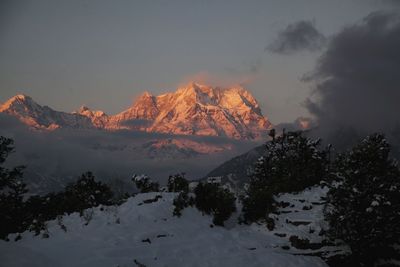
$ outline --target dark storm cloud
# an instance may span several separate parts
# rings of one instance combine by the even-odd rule
[[[317,30],[313,21],[309,21],[303,20],[289,25],[282,31],[278,35],[277,39],[267,46],[265,49],[275,53],[282,54],[289,54],[305,50],[310,51],[314,51],[319,50],[325,45],[326,39],[324,35]]]
[[[315,82],[316,86],[312,99],[307,101],[307,108],[317,119],[321,130],[328,134],[332,134],[337,131],[363,134],[377,131],[391,133],[400,126],[400,15],[395,13],[376,12],[367,16],[359,23],[345,28],[332,38],[326,50],[319,60],[314,73],[308,77],[308,80]]]

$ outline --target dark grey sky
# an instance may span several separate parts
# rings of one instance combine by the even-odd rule
[[[291,24],[295,26],[298,21],[310,21],[321,35],[329,37],[347,25],[355,23],[373,11],[394,8],[395,1],[361,0],[335,0],[218,1],[72,1],[41,0],[31,1],[0,1],[0,103],[18,93],[28,94],[40,103],[60,110],[71,111],[84,104],[112,114],[124,110],[141,91],[148,90],[155,94],[173,90],[181,83],[192,80],[220,85],[228,85],[234,83],[245,83],[261,104],[264,113],[275,123],[294,120],[298,116],[307,115],[307,109],[301,105],[310,93],[309,85],[301,82],[300,77],[314,68],[317,58],[323,52],[306,49],[285,55],[264,50]]]

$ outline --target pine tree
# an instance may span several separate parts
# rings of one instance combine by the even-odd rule
[[[182,192],[180,191],[188,192],[189,190],[189,183],[185,178],[185,174],[183,173],[179,174],[169,176],[167,185],[169,193],[170,192]]]
[[[330,226],[328,233],[332,238],[343,240],[350,246],[354,259],[364,266],[373,266],[379,259],[386,258],[398,257],[400,253],[394,249],[394,244],[398,244],[400,239],[400,172],[396,162],[389,158],[390,148],[383,135],[375,134],[368,137],[350,151],[339,156],[335,162],[336,171],[335,175],[337,180],[328,194],[325,214]]]
[[[5,239],[9,233],[20,232],[25,228],[27,224],[25,212],[24,196],[27,191],[26,184],[22,182],[22,173],[23,167],[16,167],[10,170],[1,166],[3,165],[10,153],[14,151],[13,140],[1,136],[0,139],[0,238]]]
[[[245,221],[250,222],[263,218],[269,213],[274,210],[274,202],[273,195],[286,192],[298,192],[310,186],[317,184],[327,176],[329,163],[328,156],[328,150],[319,150],[320,140],[313,140],[302,135],[302,132],[283,132],[281,136],[275,137],[275,131],[271,131],[270,134],[272,141],[266,143],[265,153],[255,164],[254,172],[250,178],[250,182],[243,200],[243,213]]]
[[[38,234],[42,233],[44,238],[48,236],[47,227],[47,221],[52,220],[65,213],[70,213],[78,211],[82,214],[85,209],[97,206],[101,204],[106,205],[113,204],[113,194],[110,188],[105,184],[96,181],[92,173],[88,172],[84,174],[74,183],[69,184],[64,191],[56,193],[50,193],[43,196],[35,195],[28,198],[25,196],[28,191],[26,185],[22,180],[22,173],[23,167],[16,167],[10,170],[7,169],[2,166],[11,152],[14,150],[13,144],[13,140],[4,137],[0,137],[0,239],[6,239],[8,234],[13,233],[19,233],[28,230],[32,231]]]
[[[194,199],[193,201],[193,197],[189,196],[189,182],[185,179],[184,175],[185,175],[183,172],[182,174],[178,174],[169,176],[167,185],[169,193],[170,192],[179,192],[179,194],[174,198],[173,202],[174,208],[173,215],[176,216],[180,217],[181,215],[181,211],[185,208],[189,206],[193,205]]]
[[[83,210],[89,208],[97,206],[101,204],[104,205],[108,205],[112,204],[113,194],[111,190],[107,185],[100,182],[95,181],[95,178],[91,172],[83,173],[80,178],[74,183],[68,184],[65,190],[64,197],[65,211],[68,213],[78,211],[82,214]]]
[[[182,191],[174,198],[173,202],[174,208],[173,215],[179,217],[182,215],[181,211],[185,208],[194,204],[194,200],[192,196],[189,196],[188,191]]]
[[[234,194],[227,189],[220,187],[216,184],[210,183],[202,183],[200,182],[197,186],[194,191],[195,195],[195,202],[196,208],[203,212],[207,214],[213,215],[213,224],[223,226],[225,221],[229,218],[234,211],[236,211],[235,198]]]
[[[150,177],[146,176],[148,175],[143,175],[137,176],[139,175],[134,175],[132,179],[136,186],[140,191],[142,193],[154,192],[158,192],[159,190],[159,185],[157,182],[153,182]]]

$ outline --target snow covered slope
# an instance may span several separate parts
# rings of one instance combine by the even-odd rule
[[[12,241],[8,242],[0,241],[0,265],[9,267],[16,266],[21,267],[72,266],[121,266],[225,266],[284,266],[309,267],[326,265],[320,258],[295,254],[301,254],[296,251],[282,249],[283,245],[288,244],[287,238],[280,237],[275,235],[276,231],[268,231],[264,225],[237,225],[235,216],[226,223],[227,227],[211,227],[212,217],[204,216],[194,208],[188,208],[183,211],[182,218],[172,217],[174,193],[148,193],[140,194],[118,207],[94,208],[92,214],[89,209],[84,217],[92,219],[85,225],[87,221],[76,214],[63,217],[62,222],[66,227],[66,231],[62,230],[56,219],[48,224],[50,238],[43,238],[35,236],[28,232],[22,234],[22,239],[16,242]],[[282,228],[278,225],[277,231],[300,233],[305,229],[291,229],[286,227]],[[147,201],[153,199],[157,195],[163,196],[155,202]],[[317,210],[313,210],[310,214],[318,214]]]
[[[325,198],[328,191],[328,187],[323,187],[315,186],[301,192],[293,194],[288,193],[279,195],[276,199],[281,205],[276,214],[269,215],[275,220],[275,228],[271,233],[280,238],[281,247],[289,251],[293,254],[302,255],[317,255],[326,260],[332,257],[345,254],[349,252],[349,248],[343,244],[338,240],[334,243],[328,240],[324,233],[329,224],[324,220],[323,210],[325,206]]]

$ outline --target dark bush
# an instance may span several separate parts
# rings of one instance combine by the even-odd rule
[[[213,224],[223,226],[225,221],[229,218],[234,211],[236,211],[235,200],[234,194],[227,189],[220,187],[216,184],[208,183],[199,183],[194,191],[195,195],[195,204],[197,208],[207,214],[213,215]]]
[[[158,192],[159,190],[159,184],[156,182],[151,181],[150,177],[143,175],[140,176],[134,175],[133,179],[132,179],[136,186],[140,191],[142,193],[154,192]]]
[[[267,188],[263,187],[257,188],[255,183],[251,184],[247,191],[247,195],[242,199],[243,206],[242,208],[243,218],[245,222],[253,222],[259,219],[266,219],[267,217],[266,215],[275,211],[276,209],[275,203],[272,191]]]
[[[174,208],[173,215],[176,216],[180,217],[182,215],[181,211],[185,208],[194,204],[194,200],[193,197],[189,196],[187,191],[181,191],[178,195],[178,196],[174,198],[173,202]]]
[[[185,179],[185,175],[183,172],[182,174],[178,174],[169,176],[168,181],[167,187],[169,192],[182,192],[180,191],[188,192],[189,190],[189,182]]]

